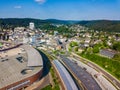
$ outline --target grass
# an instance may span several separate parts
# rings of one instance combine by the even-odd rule
[[[55,50],[54,49],[53,54],[57,55],[61,54],[65,54],[65,51],[59,50]]]
[[[94,54],[90,54],[89,53],[85,54],[78,54],[81,56],[97,64],[106,70],[118,79],[120,80],[120,69],[119,71],[120,67],[120,62],[116,61],[115,60],[104,57]]]
[[[48,60],[52,60],[50,61],[54,60],[54,57],[47,53],[45,50],[41,50],[45,55],[46,53],[46,56],[50,59]]]
[[[53,80],[54,84],[54,86],[52,90],[60,90],[60,89],[57,77],[54,71],[53,66],[50,70]]]
[[[52,90],[52,89],[51,85],[49,85],[47,86],[40,90]]]
[[[58,83],[53,89],[51,86],[52,85],[49,85],[45,87],[42,89],[40,90],[60,90]]]

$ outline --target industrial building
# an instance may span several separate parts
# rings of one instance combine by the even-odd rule
[[[32,84],[36,81],[39,80],[39,79],[42,75],[43,67],[43,63],[42,58],[38,51],[31,46],[29,45],[21,45],[23,44],[19,45],[7,48],[8,49],[4,49],[0,51],[0,72],[1,70],[0,75],[0,90],[20,90],[27,87]]]

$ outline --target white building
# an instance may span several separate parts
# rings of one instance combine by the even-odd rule
[[[23,42],[24,44],[29,42],[30,41],[29,38],[23,37]]]
[[[58,35],[58,31],[54,31],[54,36]]]
[[[34,23],[32,22],[29,23],[29,28],[33,30],[35,27]]]

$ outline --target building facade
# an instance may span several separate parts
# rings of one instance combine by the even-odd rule
[[[33,30],[34,28],[35,30],[35,26],[33,22],[30,22],[29,24],[29,28]]]

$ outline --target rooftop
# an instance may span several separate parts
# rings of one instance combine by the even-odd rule
[[[110,58],[113,58],[114,56],[117,52],[113,50],[107,49],[101,49],[100,52],[100,54],[106,56]]]
[[[43,62],[42,64],[42,59],[39,53],[33,48],[28,45],[22,45],[22,46],[17,48],[11,49],[5,52],[0,52],[0,88],[2,88],[9,85],[19,81],[26,78],[31,76],[35,74],[40,71],[43,67],[42,66]],[[31,66],[31,65],[34,66],[33,64],[28,64],[33,62],[31,60],[32,59],[33,61],[37,63],[38,62],[40,66],[34,67],[28,67]],[[31,52],[33,53],[28,53],[28,51]],[[34,53],[33,54],[33,55],[30,54]],[[28,50],[25,49],[27,48]],[[39,63],[38,61],[39,58]],[[22,72],[24,71],[25,73]],[[30,58],[31,57],[32,57],[31,59]]]
[[[22,46],[21,47],[25,49],[25,50],[28,54],[28,61],[27,66],[42,66],[43,64],[42,58],[39,53],[38,51],[33,48],[31,47],[33,46],[24,45]]]

